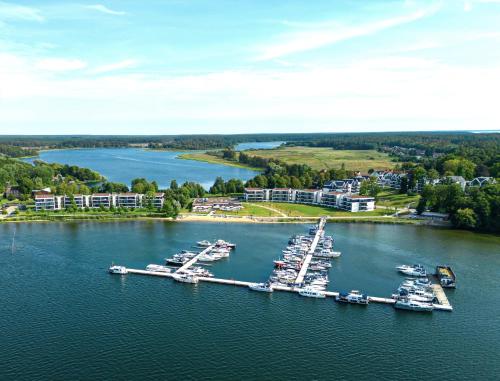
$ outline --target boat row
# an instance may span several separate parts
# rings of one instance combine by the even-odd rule
[[[205,249],[203,251],[199,252],[184,250],[179,253],[175,254],[171,257],[165,259],[167,265],[182,266],[195,257],[198,256],[197,261],[202,262],[212,262],[220,260],[220,259],[229,257],[231,250],[237,245],[220,239],[212,242],[206,240],[197,242],[198,247]]]
[[[249,285],[250,290],[272,293],[275,287],[282,287],[295,288],[301,296],[317,298],[325,298],[324,292],[329,284],[328,270],[332,267],[330,260],[341,255],[333,251],[333,238],[325,235],[322,229],[312,258],[302,281],[297,284],[297,279],[301,270],[307,255],[311,250],[315,236],[320,228],[320,225],[315,225],[309,229],[309,235],[295,235],[290,238],[288,242],[288,246],[283,250],[280,258],[274,261],[274,268],[267,281],[262,283],[256,283]]]
[[[435,302],[436,298],[431,287],[432,284],[428,278],[408,278],[402,282],[398,288],[396,293],[391,296],[396,301],[394,305],[395,308],[415,311],[420,312],[431,312],[434,308],[433,303]]]

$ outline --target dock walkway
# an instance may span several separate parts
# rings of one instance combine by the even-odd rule
[[[213,245],[209,246],[187,262],[179,268],[176,272],[177,273],[182,273],[197,262],[200,256],[210,252],[210,251],[216,246]]]
[[[301,284],[303,281],[305,274],[306,274],[314,253],[318,243],[323,233],[326,222],[326,218],[322,217],[318,225],[318,229],[313,240],[304,260],[301,268],[299,272],[295,281],[296,284]]]
[[[436,297],[438,302],[437,304],[433,304],[434,308],[435,309],[452,311],[453,309],[441,285],[439,284],[432,284],[431,287]]]

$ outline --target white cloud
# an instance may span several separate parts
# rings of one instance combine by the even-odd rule
[[[300,126],[313,131],[317,128],[344,128],[355,125],[362,129],[378,122],[378,129],[386,129],[389,125],[400,130],[410,125],[416,128],[458,129],[493,128],[500,123],[496,101],[500,95],[500,68],[462,67],[445,65],[437,61],[395,56],[353,62],[347,65],[296,69],[224,71],[198,75],[163,76],[153,77],[137,74],[90,77],[86,76],[56,77],[38,69],[26,59],[16,56],[0,55],[0,126],[50,126],[61,129],[79,122],[81,130],[63,130],[68,133],[99,131],[106,125],[108,133],[124,133],[122,125],[131,126],[128,132],[148,133],[148,126],[172,125],[179,129],[170,132],[194,132],[185,126],[196,124],[205,126],[234,126],[235,131],[241,131],[242,125],[263,132],[262,126],[282,126],[289,131]]]
[[[119,16],[127,14],[125,13],[127,12],[113,10],[109,8],[102,4],[96,4],[92,5],[89,5],[85,6],[85,8],[107,14],[113,15],[117,15]]]
[[[125,60],[114,63],[100,66],[92,70],[91,69],[91,73],[97,74],[108,73],[114,71],[137,67],[138,61],[133,59],[127,59]]]
[[[413,22],[433,13],[438,9],[435,7],[417,11],[411,14],[378,21],[358,26],[335,26],[321,27],[315,30],[307,30],[300,32],[287,35],[284,37],[282,42],[266,46],[260,49],[260,53],[257,58],[258,61],[264,61],[278,58],[292,54],[321,48],[335,43],[354,38],[373,34],[386,29]]]
[[[0,19],[9,20],[15,20],[32,21],[43,22],[45,19],[39,10],[35,8],[11,3],[0,2]]]
[[[85,68],[88,64],[86,62],[76,59],[51,58],[43,59],[37,62],[36,67],[42,70],[58,72],[78,70]]]
[[[472,9],[472,5],[469,1],[465,1],[464,4],[464,11],[466,12],[470,12]]]

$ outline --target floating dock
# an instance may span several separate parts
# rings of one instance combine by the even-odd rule
[[[200,256],[210,252],[215,246],[214,245],[210,245],[205,249],[188,261],[177,270],[176,273],[182,273],[197,262]]]
[[[438,302],[437,304],[433,304],[435,310],[436,309],[441,310],[452,311],[453,309],[441,285],[439,284],[432,284],[431,287]]]
[[[136,269],[126,268],[128,274],[132,274],[152,276],[167,278],[172,278],[174,274],[183,272],[196,263],[198,259],[201,255],[211,251],[215,247],[212,244],[187,262],[176,271],[172,273],[167,273]],[[326,218],[322,217],[319,223],[318,229],[312,242],[302,266],[296,279],[296,283],[302,283],[318,243],[323,233],[326,222]],[[443,289],[440,284],[432,284],[431,287],[439,303],[433,304],[435,310],[452,311],[453,309]],[[232,279],[228,279],[205,277],[198,277],[198,280],[204,282],[222,284],[248,288],[254,282],[241,281]],[[371,296],[368,296],[368,300],[374,303],[389,304],[393,305],[396,301],[396,299]],[[282,286],[275,286],[272,288],[276,291],[293,292],[298,293],[301,288]],[[334,298],[338,296],[340,292],[332,291],[324,291],[324,296]]]
[[[326,218],[322,217],[319,222],[317,231],[309,249],[304,260],[301,268],[299,272],[295,281],[295,284],[300,284],[303,282],[305,274],[306,274],[314,253],[320,239],[323,233],[326,222]]]

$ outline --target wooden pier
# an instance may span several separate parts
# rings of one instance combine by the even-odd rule
[[[436,309],[441,310],[452,311],[453,309],[441,285],[439,284],[432,284],[431,287],[435,295],[438,302],[437,304],[433,304],[435,310]]]
[[[176,272],[177,273],[182,273],[197,262],[200,256],[210,252],[210,251],[216,246],[213,245],[209,246],[191,259],[179,268]]]
[[[309,249],[303,262],[300,270],[295,281],[295,284],[302,284],[304,277],[307,272],[309,266],[318,243],[321,237],[324,232],[324,228],[326,223],[326,218],[322,217],[319,222],[317,231]]]

